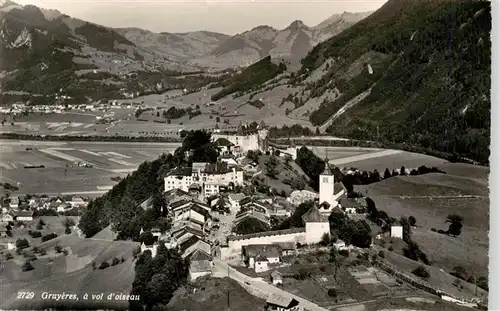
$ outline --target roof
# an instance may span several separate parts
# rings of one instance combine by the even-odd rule
[[[189,190],[200,190],[201,187],[200,186],[198,183],[193,183],[189,186]]]
[[[229,194],[228,198],[234,201],[238,201],[239,202],[247,196],[243,193],[237,193],[235,194]]]
[[[31,211],[19,211],[15,213],[15,216],[18,217],[31,217],[33,216],[33,212]]]
[[[328,158],[325,158],[324,163],[325,161],[325,166],[323,171],[321,175],[333,175],[329,165],[329,161]]]
[[[172,176],[191,176],[192,174],[192,168],[179,166],[171,170],[169,174],[167,175]]]
[[[298,301],[293,298],[293,297],[288,295],[284,295],[272,294],[266,301],[266,303],[276,305],[282,307],[290,308],[293,306],[298,305]]]
[[[269,220],[265,213],[262,213],[258,211],[249,210],[245,210],[247,211],[240,212],[236,215],[235,219],[233,222],[234,225],[236,225],[248,218],[253,218],[263,223],[268,224]]]
[[[196,249],[194,252],[189,255],[189,257],[188,257],[191,262],[205,260],[212,260],[212,257],[204,251],[199,249]]]
[[[140,204],[140,207],[144,209],[148,209],[152,207],[153,207],[153,197],[151,196]]]
[[[247,245],[245,248],[245,254],[249,257],[256,257],[260,255],[264,256],[267,258],[274,258],[281,257],[282,250],[280,246],[276,244],[257,244],[253,245]]]
[[[362,204],[356,200],[352,198],[343,198],[339,203],[341,204],[342,208],[357,208],[362,207]]]
[[[232,241],[248,239],[258,237],[273,236],[282,235],[305,232],[305,227],[300,227],[302,228],[296,228],[281,230],[268,231],[241,235],[235,236],[237,235],[229,236],[227,237],[228,241]]]
[[[255,259],[256,262],[260,262],[264,261],[266,262],[268,261],[267,257],[261,254],[260,254],[256,256]]]
[[[202,239],[200,239],[200,238],[194,235],[193,235],[185,241],[179,245],[180,252],[182,253],[187,249],[195,244]]]
[[[197,173],[199,169],[200,170],[203,172],[205,168],[208,163],[209,162],[193,162],[192,165],[192,170],[196,173]]]
[[[294,242],[274,242],[271,244],[275,244],[280,246],[282,250],[295,250],[296,246]]]
[[[302,217],[302,218],[305,223],[324,222],[328,222],[328,218],[320,213],[317,206],[315,205],[313,205]]]
[[[282,272],[281,274],[278,270],[273,270],[271,274],[271,276],[275,277],[278,276],[282,276]]]
[[[230,147],[235,145],[226,138],[222,137],[218,139],[213,143],[217,146],[221,146]]]
[[[336,183],[334,183],[334,194],[337,194],[344,190],[345,192],[345,188],[343,184],[344,183],[338,182]]]
[[[186,196],[190,195],[189,194],[189,193],[182,190],[178,188],[173,189],[169,190],[164,193],[165,197]]]

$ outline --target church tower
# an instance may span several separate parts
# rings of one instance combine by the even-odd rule
[[[319,183],[320,183],[319,192],[319,204],[323,204],[325,202],[329,204],[331,208],[335,207],[338,203],[334,201],[334,176],[329,166],[329,161],[327,157],[325,160],[325,168],[319,177],[320,178]]]

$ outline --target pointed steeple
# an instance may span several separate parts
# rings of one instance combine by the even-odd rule
[[[264,120],[261,120],[260,124],[259,125],[259,129],[265,129],[266,128],[266,124],[265,124]]]
[[[326,157],[324,161],[325,163],[324,171],[323,171],[321,175],[333,175],[333,174],[330,168],[329,163],[329,159]]]
[[[243,135],[244,133],[243,129],[243,125],[241,121],[240,121],[237,132],[237,135]]]

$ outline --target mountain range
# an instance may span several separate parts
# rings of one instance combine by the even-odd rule
[[[335,15],[316,26],[310,27],[297,20],[281,31],[268,26],[259,26],[235,36],[203,31],[182,34],[170,33],[156,33],[136,28],[113,29],[69,17],[56,11],[46,11],[33,6],[19,6],[11,2],[0,5],[0,51],[3,57],[0,63],[0,81],[2,90],[46,95],[29,99],[33,101],[57,94],[63,94],[79,100],[121,98],[165,91],[165,87],[184,88],[186,79],[176,71],[205,73],[190,76],[193,89],[209,85],[223,88],[211,97],[223,105],[239,107],[237,113],[247,120],[279,117],[288,124],[306,124],[316,127],[318,131],[336,136],[413,145],[423,150],[435,150],[467,157],[488,163],[490,136],[491,40],[491,2],[485,1],[430,0],[389,0],[376,12]],[[221,70],[230,67],[244,67],[237,70]],[[260,101],[251,105],[255,95]]]

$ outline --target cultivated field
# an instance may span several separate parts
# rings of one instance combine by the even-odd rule
[[[74,306],[93,308],[99,307],[118,308],[127,309],[128,302],[118,301],[106,301],[106,296],[111,293],[118,293],[129,294],[134,277],[134,265],[132,261],[132,250],[137,247],[138,243],[128,242],[114,242],[79,238],[76,234],[72,234],[59,237],[41,244],[39,247],[47,250],[47,256],[41,256],[32,263],[35,269],[27,272],[21,272],[21,266],[23,262],[15,259],[4,263],[0,275],[2,290],[1,309],[8,309],[18,308],[23,309],[39,309],[43,307]],[[63,293],[76,293],[79,298],[78,302],[46,300],[41,299],[42,292],[62,294]],[[110,262],[113,257],[126,259],[123,263],[108,268],[104,270],[93,270],[91,263],[95,261],[98,267],[104,260]],[[35,298],[31,300],[19,300],[15,298],[18,291],[34,292]],[[104,293],[104,297],[102,301],[83,300],[83,296],[86,292],[90,295]],[[68,255],[56,254],[53,250],[57,243],[69,251]]]
[[[412,169],[424,165],[428,167],[439,166],[449,162],[448,161],[438,158],[422,154],[406,152],[407,151],[377,149],[378,151],[365,155],[361,154],[352,156],[352,158],[346,158],[329,162],[340,167],[352,167],[361,170],[372,171],[376,168],[382,174],[387,167],[392,172],[393,169],[400,169],[403,165],[407,169]]]
[[[83,196],[91,196],[104,193],[117,182],[110,179],[119,176],[123,177],[135,170],[142,162],[154,160],[163,153],[173,152],[180,144],[156,143],[127,143],[105,142],[60,142],[16,141],[6,140],[1,142],[0,175],[0,181],[14,184],[21,183],[20,189],[11,194],[15,195],[32,193],[49,194],[79,194]],[[83,162],[91,164],[93,168],[75,167],[73,162]],[[46,168],[24,168],[25,165],[44,165]],[[27,151],[26,148],[33,148]]]
[[[249,311],[247,310],[263,311],[265,306],[264,300],[251,295],[247,292],[234,280],[227,278],[212,278],[204,277],[195,281],[195,283],[179,289],[171,300],[168,305],[168,310],[177,311],[182,311],[186,310],[193,311],[216,311],[225,310],[229,307],[230,311]]]

